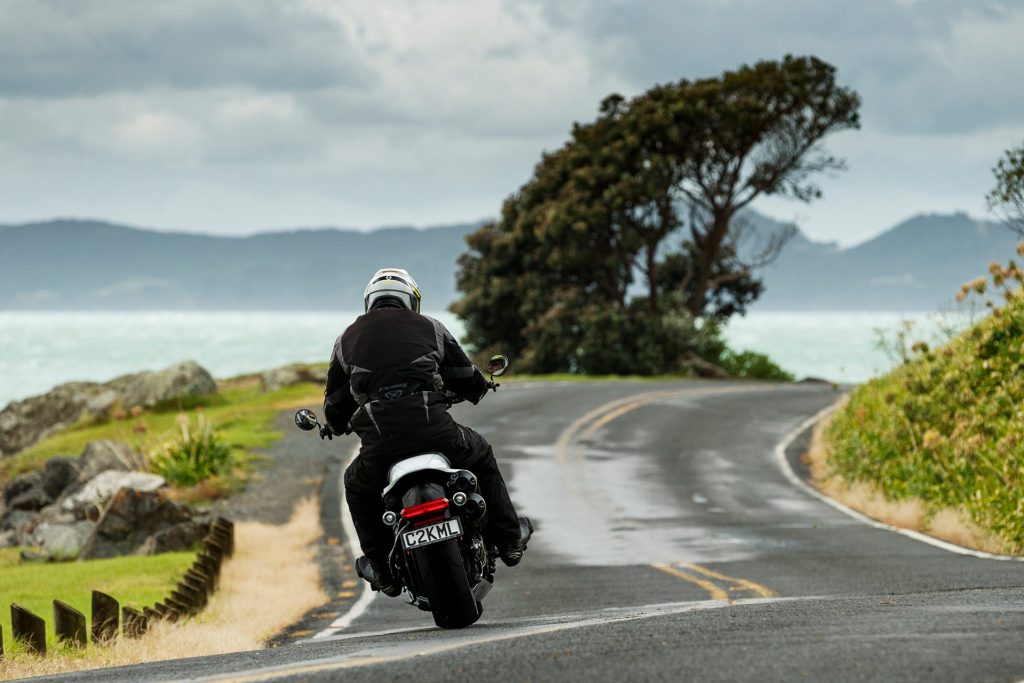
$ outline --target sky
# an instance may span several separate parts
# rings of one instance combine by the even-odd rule
[[[917,213],[962,211],[985,218],[984,194],[992,187],[991,167],[1006,148],[1024,142],[1024,0],[953,2],[942,0],[635,0],[598,2],[579,0],[351,0],[177,0],[173,3],[131,0],[3,0],[0,4],[0,224],[60,217],[88,217],[157,228],[235,234],[301,226],[377,227],[465,222],[495,216],[504,198],[527,180],[542,152],[562,145],[574,121],[593,120],[599,101],[612,92],[633,96],[658,83],[716,75],[741,64],[793,54],[814,54],[837,66],[839,81],[862,94],[862,130],[835,134],[826,146],[847,160],[850,170],[823,180],[824,198],[810,205],[768,198],[754,206],[777,219],[794,220],[812,238],[856,244]]]

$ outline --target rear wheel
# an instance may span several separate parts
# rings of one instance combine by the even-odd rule
[[[414,551],[416,569],[419,576],[419,582],[429,602],[435,623],[439,628],[454,629],[467,627],[478,620],[482,611],[472,592],[457,540],[451,540],[446,542],[429,545]]]

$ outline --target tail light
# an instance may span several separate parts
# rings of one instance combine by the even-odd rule
[[[403,508],[402,513],[403,519],[415,519],[429,515],[436,515],[449,507],[449,501],[445,498],[441,498],[412,506],[407,508]]]

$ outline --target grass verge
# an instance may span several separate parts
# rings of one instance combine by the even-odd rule
[[[272,525],[249,522],[236,523],[236,554],[223,566],[220,591],[213,595],[207,609],[197,617],[178,624],[158,623],[143,639],[121,640],[107,648],[91,647],[79,655],[63,649],[43,659],[20,653],[0,661],[0,679],[4,680],[106,667],[258,649],[271,636],[300,618],[304,613],[328,600],[321,588],[315,543],[322,536],[316,500],[307,499],[297,506],[290,521],[284,525]]]
[[[48,649],[56,646],[52,631],[52,599],[58,599],[69,604],[88,616],[90,612],[92,590],[100,590],[113,596],[123,605],[138,607],[151,605],[167,596],[195,558],[194,553],[169,553],[152,556],[135,556],[79,562],[47,564],[21,563],[18,549],[0,549],[0,604],[6,609],[0,610],[0,625],[3,629],[4,651],[10,653],[15,650],[11,635],[10,611],[5,608],[13,601],[44,618],[48,624]]]
[[[837,412],[824,434],[828,452],[828,477],[840,478],[851,488],[863,485],[879,493],[883,500],[896,505],[917,502],[923,526],[932,529],[953,525],[955,518],[982,535],[981,548],[1009,553],[1024,554],[1024,327],[1024,272],[1011,261],[1007,268],[994,263],[990,268],[994,286],[1002,289],[1003,305],[988,302],[993,314],[936,351],[921,343],[916,344],[913,358],[890,373],[855,389],[846,406]],[[984,277],[967,284],[962,293],[987,291]]]
[[[1001,540],[977,525],[963,509],[954,507],[930,507],[925,501],[915,497],[898,500],[889,499],[882,488],[868,481],[851,481],[833,471],[829,462],[829,449],[825,435],[834,416],[830,415],[815,426],[809,447],[803,459],[809,468],[812,484],[826,495],[867,516],[899,528],[909,529],[934,536],[958,545],[988,552],[1001,553],[1006,550]]]

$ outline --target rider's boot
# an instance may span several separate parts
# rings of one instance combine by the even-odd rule
[[[377,570],[377,564],[365,556],[361,556],[355,560],[355,568],[358,576],[370,583],[372,589],[380,592],[390,597],[396,597],[401,593],[402,589],[401,582],[391,575],[390,571],[386,573]]]
[[[519,541],[501,551],[500,555],[502,560],[506,566],[511,567],[515,566],[519,564],[527,548],[527,544],[535,530],[531,521],[528,517],[519,517],[520,530],[521,536]]]

